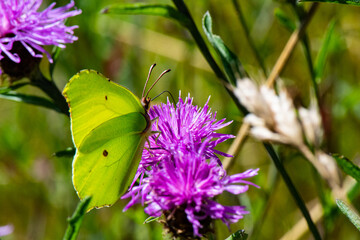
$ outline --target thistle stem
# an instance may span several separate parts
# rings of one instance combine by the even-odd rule
[[[311,80],[318,106],[320,107],[319,102],[320,104],[320,96],[317,81],[316,83],[316,79],[315,72],[313,62],[311,56],[310,49],[310,45],[306,33],[302,39],[302,41],[304,49],[304,53],[307,60],[308,65],[311,77]]]
[[[69,116],[69,108],[67,103],[64,97],[61,93],[57,86],[55,85],[54,81],[51,81],[45,78],[42,74],[40,70],[38,68],[38,70],[30,80],[31,80],[31,85],[38,87],[40,89],[48,96],[53,100],[55,105],[62,111],[60,112],[66,115]]]
[[[316,227],[316,226],[312,220],[308,210],[301,196],[295,187],[295,186],[286,171],[283,165],[280,161],[276,153],[271,145],[269,144],[264,143],[264,145],[272,159],[276,167],[284,180],[284,181],[286,185],[303,215],[311,232],[316,240],[321,240],[321,237]]]

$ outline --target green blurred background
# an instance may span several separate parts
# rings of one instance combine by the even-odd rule
[[[140,97],[150,64],[157,62],[153,78],[169,67],[173,69],[157,85],[151,93],[152,97],[167,89],[176,97],[179,91],[185,96],[190,93],[197,105],[202,106],[211,94],[210,105],[220,119],[225,118],[234,123],[221,131],[236,135],[243,117],[202,56],[189,33],[177,23],[161,17],[143,16],[113,16],[100,14],[103,8],[113,3],[138,1],[114,1],[77,0],[76,5],[84,13],[68,20],[67,25],[80,25],[74,32],[80,39],[62,51],[55,69],[54,78],[58,87],[62,89],[70,77],[82,69],[94,69],[131,90]],[[0,226],[10,223],[15,227],[14,233],[3,239],[61,239],[67,226],[66,218],[70,216],[79,202],[71,181],[71,158],[55,158],[52,153],[72,147],[69,120],[66,116],[50,110],[0,99]],[[347,5],[321,4],[307,30],[313,60],[317,56],[329,23],[335,19],[335,27],[328,53],[327,63],[320,87],[326,122],[326,152],[341,153],[356,162],[358,158],[360,135],[360,87],[358,82],[360,70],[357,66],[360,60],[360,27],[359,23],[360,8]],[[249,138],[229,173],[233,174],[251,168],[260,168],[259,176],[252,179],[261,189],[252,188],[242,196],[223,195],[219,200],[223,204],[235,205],[241,203],[252,212],[242,220],[231,226],[231,233],[241,228],[250,234],[250,239],[279,239],[302,217],[292,198],[280,177],[276,177],[275,170],[261,143]],[[141,206],[123,213],[122,209],[128,200],[120,200],[113,207],[92,211],[86,215],[78,239],[162,239],[161,225],[157,223],[142,224],[147,217]],[[239,0],[252,38],[269,73],[291,33],[282,26],[274,15],[275,9],[280,8],[296,22],[295,12],[286,1],[254,0],[250,1]],[[201,17],[209,10],[213,19],[214,30],[238,56],[251,77],[257,81],[265,81],[264,76],[250,48],[231,1],[209,0],[187,1],[187,4],[201,32]],[[319,192],[318,179],[306,160],[293,149],[277,146],[277,150],[303,198],[311,207]],[[298,44],[282,75],[285,84],[298,103],[308,105],[309,99],[310,75],[302,46]],[[334,211],[318,224],[326,239],[359,239],[359,233],[339,211]],[[224,239],[230,234],[225,225],[218,221],[216,227],[217,239]],[[20,92],[46,96],[36,89],[26,86]],[[226,152],[231,143],[231,139],[217,147]],[[277,183],[273,189],[268,188],[275,175]],[[166,102],[166,93],[154,102]],[[159,0],[151,2],[171,4],[171,1]],[[56,1],[60,7],[69,1]],[[312,239],[307,233],[302,239]],[[304,4],[305,10],[310,5]],[[355,207],[360,206],[355,200]]]

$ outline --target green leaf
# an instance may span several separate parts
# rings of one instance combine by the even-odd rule
[[[75,154],[75,148],[70,147],[64,150],[60,151],[54,153],[53,156],[58,157],[73,157]]]
[[[328,27],[326,32],[324,38],[321,48],[318,54],[314,64],[314,67],[316,82],[319,83],[321,82],[323,75],[329,50],[331,41],[331,36],[333,35],[335,24],[335,20],[334,20],[330,22],[329,27]]]
[[[299,0],[299,2],[319,2],[334,3],[350,5],[360,6],[360,1],[358,0]]]
[[[144,224],[152,222],[157,220],[161,217],[148,217],[144,222]]]
[[[358,182],[360,182],[360,168],[344,156],[336,154],[331,155],[333,156],[337,163],[344,172],[352,177]]]
[[[238,231],[234,233],[227,238],[225,239],[228,240],[246,240],[248,238],[248,234],[246,234],[244,230],[238,230]]]
[[[168,18],[177,21],[182,25],[187,26],[189,22],[188,18],[170,5],[164,4],[159,4],[137,3],[132,4],[122,3],[118,3],[120,4],[115,4],[105,8],[102,12],[106,14],[114,14],[119,15],[123,14],[138,15],[145,15],[160,16]]]
[[[89,203],[90,203],[91,197],[86,197],[80,202],[79,203],[76,209],[71,218],[68,219],[68,226],[64,235],[63,240],[74,240],[76,239],[79,232],[82,221]]]
[[[45,98],[40,97],[36,96],[29,95],[18,93],[14,91],[9,91],[5,93],[0,93],[0,99],[5,99],[17,102],[22,102],[51,109],[57,111],[57,112],[61,112],[61,110],[51,101]]]
[[[223,65],[228,77],[230,83],[236,86],[236,80],[239,78],[243,78],[247,76],[246,72],[243,68],[241,63],[236,55],[225,45],[223,41],[219,36],[212,33],[212,20],[209,12],[206,12],[204,16],[202,21],[203,29],[208,39],[220,57]]]
[[[283,25],[288,31],[292,32],[296,29],[296,25],[284,11],[279,8],[276,8],[274,12],[275,17],[277,18],[281,25]]]
[[[339,208],[342,212],[343,214],[347,216],[353,225],[360,231],[360,218],[358,214],[347,205],[344,201],[337,199],[336,202]]]
[[[7,87],[0,87],[0,94],[7,93],[11,91],[15,90],[24,86],[28,85],[30,83],[20,83]]]

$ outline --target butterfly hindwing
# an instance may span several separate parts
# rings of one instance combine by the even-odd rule
[[[141,134],[147,123],[143,115],[139,113],[131,113],[112,119],[94,129],[90,134],[86,136],[81,145],[78,149],[73,164],[73,182],[78,194],[81,199],[92,194],[92,197],[89,208],[106,206],[115,203],[124,192],[130,184],[135,174],[136,168],[139,163],[145,139]]]

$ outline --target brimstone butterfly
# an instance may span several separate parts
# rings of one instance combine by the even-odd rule
[[[72,173],[74,186],[80,199],[89,196],[93,196],[87,210],[109,206],[115,203],[131,183],[138,166],[146,139],[151,134],[151,122],[147,113],[151,99],[147,97],[149,91],[154,85],[168,70],[164,71],[144,96],[146,86],[151,72],[155,64],[153,64],[150,69],[141,101],[127,89],[113,82],[94,70],[84,70],[73,76],[65,87],[63,93],[69,105],[70,111],[72,139],[76,148],[76,152],[73,160]]]

